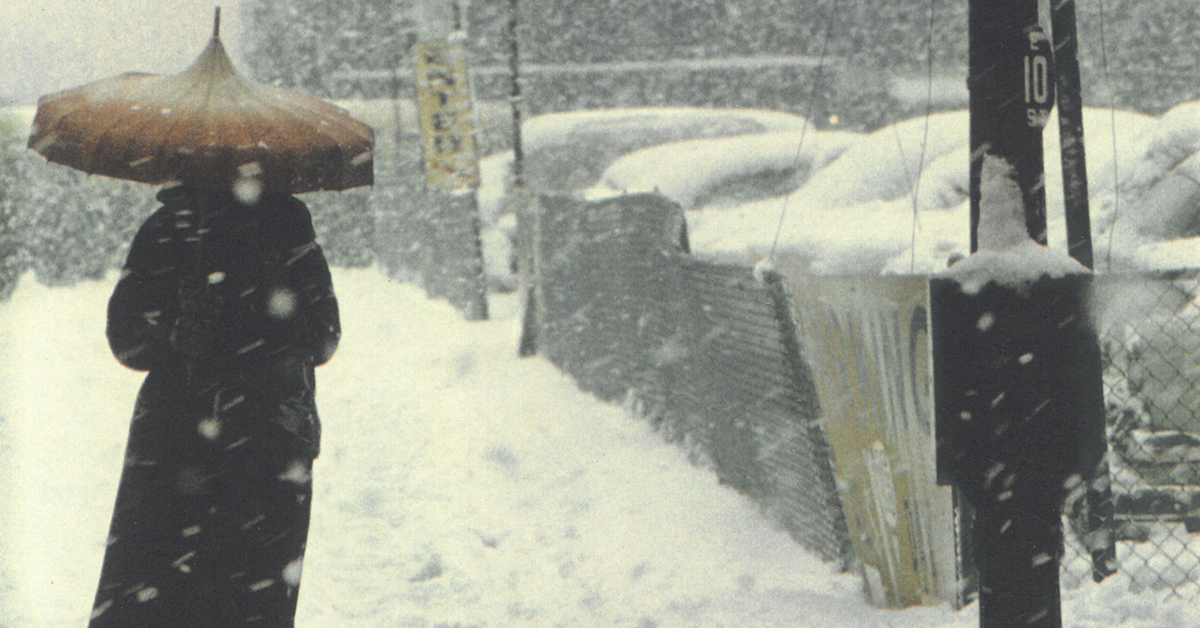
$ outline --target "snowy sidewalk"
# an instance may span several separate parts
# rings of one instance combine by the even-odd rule
[[[429,300],[415,287],[391,283],[375,270],[334,270],[345,336],[334,361],[318,370],[318,401],[324,425],[323,454],[314,467],[314,512],[297,621],[300,628],[701,627],[797,627],[926,626],[963,628],[978,625],[973,607],[959,614],[944,608],[883,611],[868,607],[855,577],[837,573],[762,520],[752,503],[717,483],[713,474],[688,464],[684,454],[614,406],[598,403],[542,359],[516,359],[512,296],[492,296],[493,322],[467,323],[446,304]],[[104,311],[112,280],[50,289],[26,280],[9,303],[0,303],[0,627],[84,626],[90,608],[120,466],[129,415],[141,376],[118,367],[103,341]],[[1159,606],[1155,595],[1125,595],[1121,580],[1067,594],[1068,626],[1200,627],[1200,618],[1178,604]]]

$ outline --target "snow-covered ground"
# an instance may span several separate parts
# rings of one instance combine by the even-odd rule
[[[449,307],[367,269],[334,271],[347,335],[335,361],[317,371],[326,442],[315,469],[315,509],[298,619],[303,628],[352,627],[619,626],[629,628],[748,626],[921,626],[961,628],[978,624],[975,607],[889,611],[870,608],[855,577],[834,571],[762,520],[753,504],[722,486],[621,408],[595,401],[541,359],[517,360],[513,295],[492,296],[493,321],[467,324]],[[630,128],[653,130],[665,143],[647,147],[608,142],[613,162],[594,172],[603,193],[657,188],[688,208],[692,245],[698,255],[722,254],[753,262],[766,255],[785,201],[750,188],[762,183],[788,190],[780,249],[811,258],[822,272],[934,271],[966,246],[966,115],[958,111],[916,118],[866,135],[803,129],[801,117],[748,112],[736,125],[752,125],[756,132],[730,136],[730,117],[636,110],[546,117],[529,128],[533,145],[543,148]],[[78,626],[86,620],[99,567],[132,404],[141,376],[115,364],[104,341],[104,305],[115,277],[62,289],[42,287],[26,276],[11,300],[0,304],[0,628]],[[1200,242],[1157,227],[1194,228],[1200,143],[1200,103],[1185,103],[1159,118],[1093,109],[1086,113],[1095,230],[1106,239],[1115,220],[1119,255],[1140,267],[1200,262]],[[1065,592],[1067,627],[1200,628],[1195,601],[1168,600],[1120,575],[1099,586],[1088,583]],[[487,159],[481,199],[487,227],[500,226],[506,155]],[[1063,240],[1058,172],[1047,172],[1052,245]],[[490,266],[504,273],[504,236],[489,228]],[[1053,119],[1047,132],[1048,164],[1057,142]],[[730,207],[740,193],[757,200]]]
[[[337,357],[318,371],[319,403],[325,427],[323,454],[315,465],[313,522],[297,621],[304,628],[571,627],[974,627],[978,621],[974,605],[959,613],[944,607],[892,611],[870,608],[855,577],[836,572],[761,519],[756,509],[620,408],[585,395],[544,360],[515,358],[515,308],[510,296],[492,297],[493,321],[468,323],[446,304],[428,300],[418,288],[390,282],[376,270],[334,270],[346,334]],[[10,301],[0,304],[0,627],[21,628],[82,627],[90,610],[133,401],[141,377],[114,362],[104,342],[104,308],[116,276],[67,288],[45,288],[26,276]],[[1127,577],[1066,591],[1067,627],[1183,628],[1200,626],[1194,602],[1166,601],[1156,592],[1130,593]]]

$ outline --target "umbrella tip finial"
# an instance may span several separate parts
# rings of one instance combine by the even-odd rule
[[[218,5],[215,9],[214,23],[213,30],[213,37],[215,38],[219,37],[220,21],[220,17],[221,9]]]

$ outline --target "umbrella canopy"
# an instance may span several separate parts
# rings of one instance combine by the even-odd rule
[[[373,130],[340,108],[308,96],[251,81],[238,74],[219,40],[219,12],[211,41],[194,63],[181,73],[167,76],[142,73],[129,73],[41,97],[28,145],[49,160],[93,174],[155,184],[178,183],[207,187],[239,187],[293,194],[321,190],[341,190],[373,183]]]

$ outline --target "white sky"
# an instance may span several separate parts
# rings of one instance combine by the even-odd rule
[[[0,106],[34,104],[39,95],[129,71],[172,73],[182,70],[201,52],[211,33],[214,6],[222,6],[221,36],[236,65],[241,68],[241,20],[238,9],[241,0],[0,0]]]

